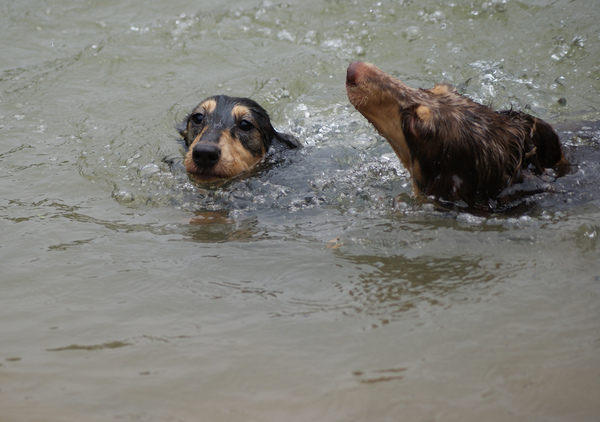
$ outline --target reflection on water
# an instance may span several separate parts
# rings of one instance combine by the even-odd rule
[[[190,240],[197,242],[208,243],[235,241],[239,242],[243,241],[256,240],[260,237],[260,229],[256,218],[245,218],[235,219],[235,212],[230,213],[227,209],[216,211],[212,211],[196,212],[189,223],[192,227],[186,230],[186,237]]]
[[[502,279],[508,275],[499,273],[497,268],[486,268],[481,258],[467,258],[459,256],[441,258],[429,256],[413,258],[397,257],[360,256],[352,259],[354,264],[371,266],[377,269],[360,274],[360,283],[348,293],[357,301],[356,308],[358,312],[377,315],[389,321],[401,318],[406,311],[413,309],[422,302],[435,306],[448,306],[447,301],[452,299],[454,295],[469,297],[462,288],[468,287],[469,291],[483,289],[487,283]]]

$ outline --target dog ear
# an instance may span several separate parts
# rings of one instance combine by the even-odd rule
[[[297,140],[297,138],[292,135],[283,133],[280,133],[275,131],[274,133],[273,140],[278,142],[291,149],[299,148],[303,145]]]
[[[190,115],[188,115],[178,124],[176,124],[176,129],[185,140],[187,141],[187,136],[188,132],[187,129],[187,125]]]

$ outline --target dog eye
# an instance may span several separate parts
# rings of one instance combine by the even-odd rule
[[[249,131],[254,128],[253,124],[247,120],[241,120],[238,125],[241,130],[245,131]]]
[[[204,114],[200,113],[196,113],[191,116],[191,118],[192,122],[198,125],[201,124],[202,124],[204,118]]]

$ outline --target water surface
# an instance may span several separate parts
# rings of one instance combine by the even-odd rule
[[[131,1],[43,2],[27,0],[0,5],[0,212],[3,242],[0,246],[0,404],[2,421],[307,421],[431,421],[596,421],[600,412],[600,111],[600,15],[597,4],[586,1],[483,2],[391,1],[293,1],[285,3],[244,0],[211,4],[153,0],[141,5]],[[501,108],[523,109],[556,125],[574,168],[571,174],[556,181],[543,181],[544,190],[503,213],[465,213],[419,202],[410,196],[410,180],[388,145],[348,103],[344,89],[345,67],[356,59],[370,61],[416,88],[447,81],[475,100]],[[203,98],[218,93],[252,97],[267,108],[277,129],[296,135],[305,148],[285,155],[275,154],[258,173],[215,188],[200,187],[187,180],[175,126]]]

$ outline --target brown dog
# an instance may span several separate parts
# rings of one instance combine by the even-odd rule
[[[570,166],[563,153],[558,136],[548,123],[527,114],[511,110],[496,112],[459,94],[454,87],[442,84],[428,90],[411,88],[373,65],[361,62],[353,62],[347,69],[346,89],[351,104],[373,124],[378,131],[390,144],[404,166],[411,175],[414,196],[422,194],[444,200],[471,205],[496,198],[507,187],[523,181],[524,172],[542,174],[546,168],[554,168],[559,177],[566,174]]]
[[[204,99],[181,124],[179,131],[188,148],[184,162],[187,173],[196,181],[209,182],[221,179],[230,179],[253,168],[264,159],[265,155],[274,141],[289,148],[296,148],[301,145],[293,136],[276,132],[272,126],[268,114],[259,104],[247,98],[229,97],[222,94]]]

